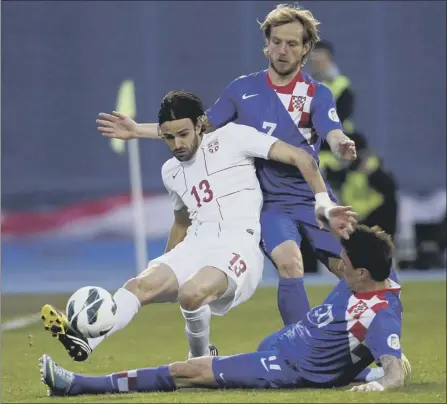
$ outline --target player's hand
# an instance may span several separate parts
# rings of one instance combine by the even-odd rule
[[[322,206],[316,206],[315,211],[317,222],[320,228],[323,229],[326,221],[334,232],[340,237],[345,239],[349,239],[350,234],[352,234],[354,230],[357,223],[357,219],[358,215],[353,211],[351,206],[339,206],[334,204],[332,207]],[[325,217],[324,210],[329,209],[327,214],[328,218]]]
[[[104,113],[99,113],[99,119],[96,120],[97,128],[101,135],[109,138],[114,138],[118,139],[127,140],[133,139],[137,137],[137,123],[132,119],[125,115],[115,111],[113,111],[112,114]]]
[[[357,157],[355,142],[349,139],[341,139],[338,145],[338,150],[342,158],[346,160],[355,160]]]
[[[384,391],[384,387],[379,383],[375,381],[365,384],[363,384],[352,387],[349,391],[372,392],[375,391]]]

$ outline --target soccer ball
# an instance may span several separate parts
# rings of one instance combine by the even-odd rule
[[[66,310],[66,314],[70,327],[75,331],[87,338],[95,338],[104,335],[114,327],[115,323],[115,317],[117,306],[112,295],[104,289],[96,286],[87,286],[76,291],[70,298],[67,303]]]

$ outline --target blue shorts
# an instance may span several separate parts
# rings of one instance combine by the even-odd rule
[[[270,335],[263,340],[259,346],[257,352],[213,358],[212,367],[214,377],[221,388],[260,388],[264,389],[277,388],[295,388],[304,387],[305,382],[299,375],[298,371],[292,362],[280,354],[276,346],[276,342],[280,332],[279,331]]]
[[[318,258],[327,266],[327,259],[330,257],[337,257],[341,254],[342,247],[339,241],[326,229],[320,229],[316,221],[313,206],[300,206],[300,211],[295,213],[282,212],[266,209],[261,212],[262,245],[266,254],[270,256],[274,248],[285,241],[290,240],[295,241],[299,246],[303,237],[307,238]]]

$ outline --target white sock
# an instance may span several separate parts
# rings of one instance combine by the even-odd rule
[[[127,326],[128,323],[130,322],[140,309],[141,305],[138,298],[131,292],[124,288],[120,288],[113,296],[117,306],[117,310],[115,316],[116,322],[113,328],[105,335],[100,337],[94,338],[89,338],[88,342],[92,350],[101,342],[107,337],[119,330]]]
[[[187,338],[189,342],[190,352],[190,357],[197,357],[207,355],[209,351],[210,327],[211,311],[208,305],[205,305],[194,311],[187,311],[181,308],[182,313],[186,321],[186,325],[185,329]]]

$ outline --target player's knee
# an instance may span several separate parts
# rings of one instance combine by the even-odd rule
[[[207,291],[202,288],[198,285],[186,282],[181,288],[180,286],[178,297],[179,303],[182,309],[189,311],[193,311],[199,309],[208,296]]]
[[[166,276],[157,276],[157,267],[152,267],[150,271],[144,272],[138,276],[127,281],[123,287],[133,293],[139,299],[141,304],[145,304],[158,301],[161,295],[165,295],[166,299],[162,299],[162,301],[169,301],[168,297],[171,296],[171,300],[175,300],[175,296],[178,289],[178,284],[176,284],[176,280]]]
[[[280,277],[287,278],[292,278],[303,277],[304,273],[303,263],[301,255],[291,255],[289,256],[282,256],[278,258],[275,262],[278,272]]]
[[[140,300],[140,304],[142,300],[140,297],[142,294],[141,292],[138,278],[130,278],[123,286],[123,288],[129,291],[135,295]]]

